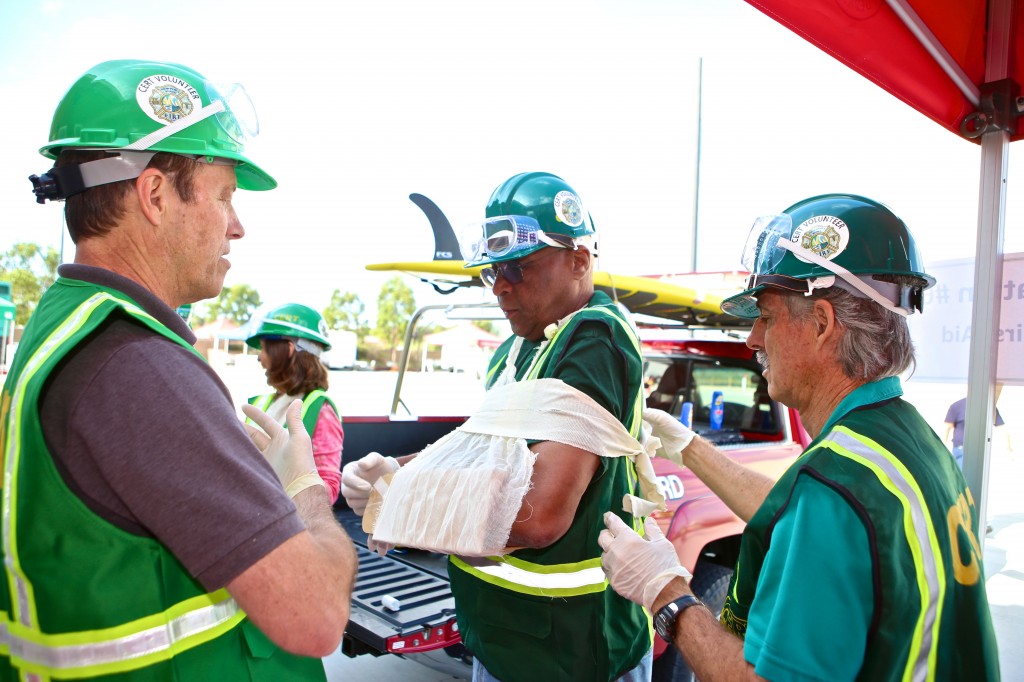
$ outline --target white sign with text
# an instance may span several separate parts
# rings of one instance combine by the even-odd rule
[[[936,284],[924,292],[924,315],[914,314],[908,318],[916,350],[916,369],[913,374],[913,380],[951,383],[966,382],[970,349],[974,274],[974,259],[958,259],[929,264],[927,272],[938,280]],[[1024,252],[1004,255],[1002,283],[999,294],[1001,305],[998,328],[994,331],[998,343],[997,381],[1012,385],[1024,385]]]

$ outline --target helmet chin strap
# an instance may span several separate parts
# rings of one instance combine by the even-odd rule
[[[126,150],[145,150],[165,139],[209,117],[224,111],[225,106],[223,101],[218,100],[205,106],[193,114],[181,118],[157,130],[122,148]]]
[[[823,258],[794,242],[787,239],[779,239],[777,246],[784,249],[833,273],[841,278],[843,282],[851,286],[866,297],[872,300],[888,310],[905,317],[912,312],[896,305],[857,276],[836,263]],[[808,279],[808,290],[805,295],[811,295],[815,289],[829,288],[835,284],[835,277],[825,277]]]
[[[311,354],[318,358],[322,356],[323,348],[320,344],[304,338],[294,337],[293,341],[298,349]]]
[[[55,166],[43,174],[30,176],[37,202],[43,203],[47,200],[62,200],[96,186],[136,178],[143,172],[156,152],[136,151],[124,152],[120,149],[116,149],[118,156],[94,160],[78,164],[71,164],[59,167]]]

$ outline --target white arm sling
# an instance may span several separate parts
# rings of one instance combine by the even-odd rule
[[[658,442],[652,438],[644,448],[614,416],[590,397],[558,379],[506,382],[489,390],[481,407],[463,426],[434,443],[394,474],[381,502],[371,529],[375,541],[470,557],[503,555],[514,522],[529,489],[536,455],[527,447],[527,440],[562,442],[604,457],[627,457],[635,463],[643,499],[626,494],[622,508],[635,516],[646,516],[656,509],[665,509],[664,498],[657,487],[649,455]]]

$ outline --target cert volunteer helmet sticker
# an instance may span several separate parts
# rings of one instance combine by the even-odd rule
[[[849,231],[845,222],[837,217],[825,215],[813,217],[805,221],[797,227],[793,234],[792,241],[815,254],[828,260],[832,260],[846,249],[849,239]],[[793,254],[803,262],[809,262],[798,254]]]
[[[583,223],[583,210],[579,197],[570,191],[563,190],[558,192],[554,198],[553,203],[557,220],[566,224],[571,227],[577,227]]]
[[[168,75],[152,75],[142,80],[136,88],[136,99],[141,109],[154,121],[166,125],[188,116],[203,106],[199,93],[192,85],[180,78]]]

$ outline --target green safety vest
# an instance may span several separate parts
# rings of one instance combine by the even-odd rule
[[[778,481],[744,530],[738,561],[722,615],[723,625],[743,637],[775,523],[786,505],[799,476],[810,476],[855,501],[867,534],[873,563],[873,597],[874,614],[858,680],[931,680],[998,679],[998,662],[995,638],[984,585],[982,558],[977,539],[978,517],[970,491],[954,471],[956,465],[914,408],[903,400],[892,400],[852,411],[814,441]],[[821,623],[836,629],[836,637],[842,642],[842,623]]]
[[[328,403],[336,413],[340,414],[332,399],[328,397],[325,391],[318,389],[306,395],[302,403],[301,416],[305,428],[310,437],[312,437],[324,402]],[[277,396],[276,393],[252,396],[247,402],[266,412]],[[245,420],[249,423],[254,423],[249,419]]]
[[[461,637],[491,674],[505,681],[612,680],[636,666],[652,645],[650,621],[643,608],[619,596],[610,588],[602,568],[597,537],[603,527],[603,514],[611,509],[639,530],[643,519],[634,519],[621,510],[623,495],[637,491],[637,477],[633,463],[623,457],[603,460],[604,472],[599,472],[584,494],[570,528],[563,537],[545,549],[521,549],[507,555],[476,559],[450,557],[449,572]],[[556,332],[522,380],[544,379],[581,323],[588,322],[607,324],[616,345],[642,363],[640,343],[635,330],[603,293],[597,293],[588,307],[581,310]],[[638,437],[644,400],[639,373],[628,384],[625,428]],[[488,373],[488,385],[492,385],[504,366],[514,336],[493,356]],[[517,361],[519,375],[526,370],[528,358],[520,357]]]
[[[0,591],[0,680],[38,681],[87,678],[95,680],[240,680],[325,679],[322,660],[291,655],[278,649],[247,617],[224,588],[208,593],[158,540],[125,532],[97,515],[64,484],[45,442],[39,419],[40,394],[50,373],[75,346],[85,340],[110,314],[124,314],[175,344],[197,351],[120,291],[61,277],[43,296],[27,327],[3,390],[0,410],[5,489],[2,507],[2,551],[6,579]]]

